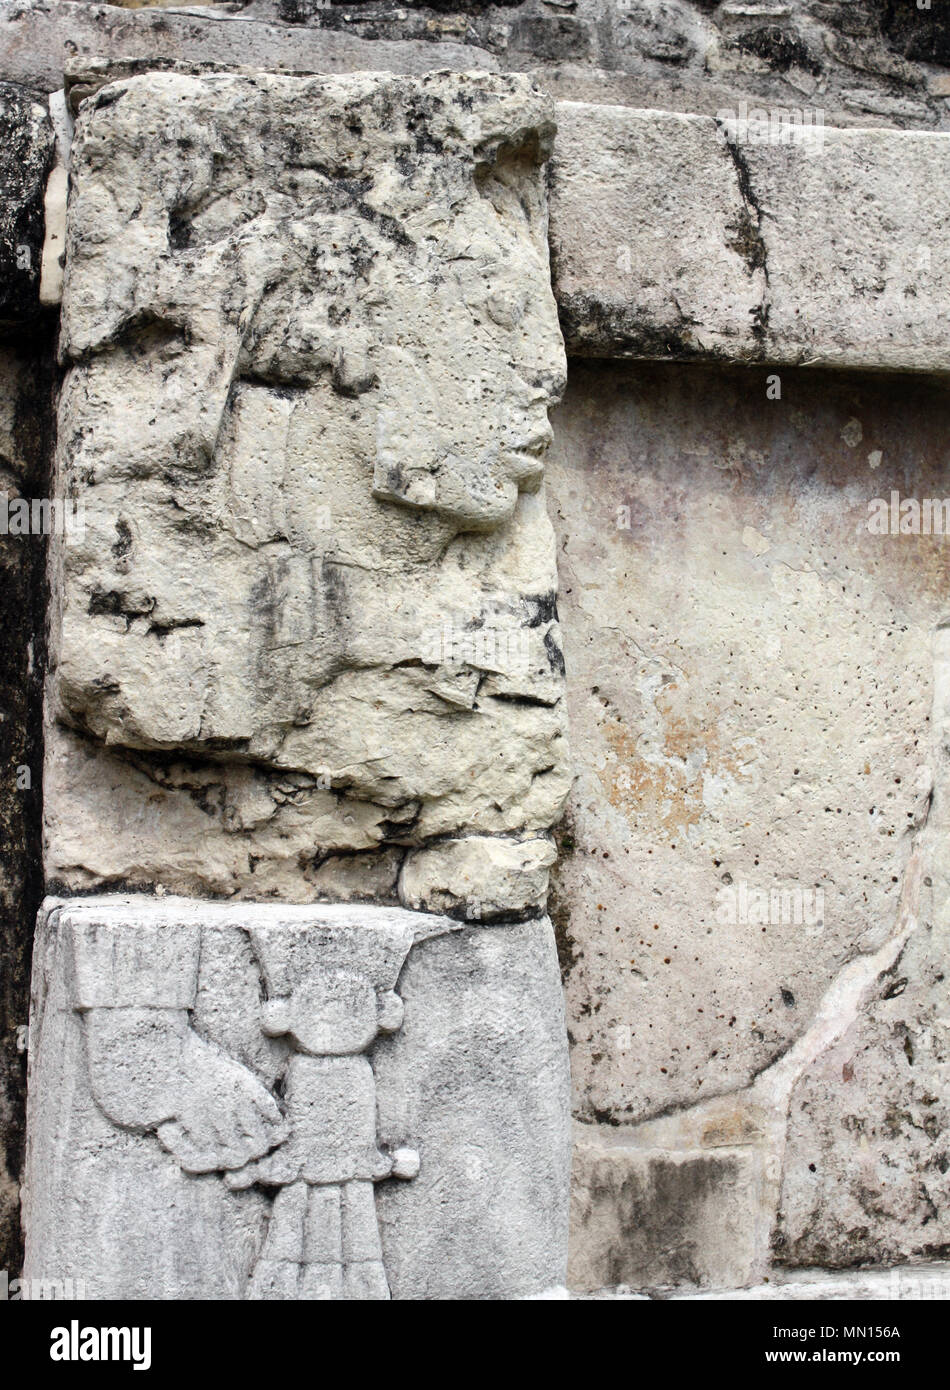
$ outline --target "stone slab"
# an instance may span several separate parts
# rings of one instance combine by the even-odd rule
[[[223,904],[164,897],[106,895],[48,902],[40,918],[34,959],[27,1169],[24,1190],[28,1287],[54,1282],[92,1299],[532,1297],[564,1283],[569,1148],[568,1077],[562,1001],[551,925],[545,920],[510,927],[467,928],[440,916],[379,907]]]
[[[948,370],[943,308],[950,286],[947,190],[950,179],[950,134],[939,132],[822,128],[814,138],[759,141],[755,128],[701,117],[559,102],[559,134],[552,169],[551,234],[555,281],[568,349],[572,354],[665,360],[722,359],[738,362],[938,372]]]

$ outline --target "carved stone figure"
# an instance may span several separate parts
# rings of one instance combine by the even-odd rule
[[[568,1151],[563,1005],[548,922],[490,928],[391,907],[251,904],[109,894],[49,903],[38,922],[31,1017],[27,1177],[24,1202],[28,1279],[81,1281],[89,1298],[359,1298],[508,1297],[541,1292],[564,1277]]]
[[[549,410],[563,387],[565,362],[549,275],[542,166],[553,135],[550,104],[523,79],[480,76],[294,78],[163,75],[115,83],[82,105],[73,164],[62,344],[70,368],[60,410],[60,485],[85,503],[86,532],[59,545],[53,581],[63,598],[55,627],[48,790],[48,874],[60,890],[120,883],[301,901],[350,897],[444,905],[474,919],[543,909],[550,832],[569,786],[553,536],[540,492]],[[498,902],[497,836],[510,841],[504,899]]]
[[[294,1046],[282,1083],[290,1132],[287,1142],[228,1178],[234,1188],[258,1183],[278,1189],[266,1242],[251,1281],[252,1297],[389,1297],[375,1213],[373,1183],[389,1176],[412,1177],[418,1168],[418,1154],[404,1148],[396,1161],[377,1148],[375,1087],[371,1065],[363,1053],[380,1032],[393,1033],[402,1025],[403,1005],[393,988],[413,941],[413,923],[408,919],[367,930],[365,925],[324,928],[306,923],[292,930],[282,925],[253,927],[249,933],[269,991],[262,1025],[268,1036],[289,1038]]]
[[[477,76],[290,78],[162,74],[113,83],[83,104],[77,128],[67,232],[58,475],[63,492],[82,505],[86,526],[56,538],[47,778],[48,879],[59,892],[141,886],[233,900],[99,896],[51,905],[37,948],[28,1231],[32,1268],[104,1265],[93,1296],[307,1298],[532,1294],[564,1280],[568,1120],[566,1042],[553,936],[544,912],[553,827],[569,785],[553,541],[540,490],[550,407],[564,384],[564,356],[548,273],[543,167],[553,132],[549,103],[524,79]],[[109,1189],[107,1222],[123,1217],[137,1266],[110,1250],[96,1203]],[[285,907],[325,898],[370,900],[376,907]],[[68,1096],[51,1076],[61,1054],[70,1057]]]
[[[264,1298],[389,1298],[371,1184],[389,1176],[412,1177],[418,1169],[418,1154],[405,1147],[392,1159],[376,1147],[376,1092],[371,1065],[363,1053],[380,1032],[394,1033],[402,1022],[403,1006],[393,987],[424,918],[369,910],[359,921],[275,921],[273,913],[247,930],[269,992],[259,1022],[265,1036],[288,1039],[292,1048],[277,1081],[286,1106],[284,1119],[274,1097],[250,1067],[235,1060],[190,1026],[197,1000],[202,928],[199,920],[174,921],[139,906],[145,920],[83,915],[67,934],[67,972],[73,976],[73,1007],[82,1018],[90,1093],[101,1113],[117,1127],[152,1134],[189,1174],[222,1171],[234,1191],[257,1185],[276,1193],[263,1249],[250,1278],[248,1296]],[[452,925],[434,918],[436,931]]]

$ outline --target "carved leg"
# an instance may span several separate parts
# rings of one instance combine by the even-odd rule
[[[375,1203],[374,1185],[370,1182],[357,1181],[346,1184],[341,1190],[344,1269],[343,1284],[343,1297],[348,1299],[369,1300],[389,1300],[390,1292],[384,1266]]]

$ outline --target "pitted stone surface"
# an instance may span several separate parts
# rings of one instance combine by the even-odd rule
[[[780,399],[768,395],[771,373],[579,366],[559,413],[547,484],[557,520],[573,742],[579,771],[563,827],[553,901],[567,983],[576,1112],[591,1139],[575,1204],[574,1263],[578,1279],[599,1281],[612,1261],[643,1287],[699,1278],[711,1287],[733,1282],[743,1249],[748,1277],[765,1278],[774,1259],[794,1266],[940,1258],[950,1209],[945,1171],[946,746],[948,676],[943,535],[877,534],[867,527],[873,498],[942,496],[946,399],[940,383],[782,371]],[[667,1203],[675,1233],[674,1162],[692,1201],[728,1221],[672,1268],[671,1242],[640,1240],[641,1211]],[[621,1149],[601,1159],[604,1135]]]
[[[905,460],[911,459],[918,496],[942,495],[941,444],[947,425],[946,400],[935,385],[782,373],[783,399],[769,401],[765,371],[738,375],[648,367],[582,367],[559,411],[548,484],[558,527],[566,656],[572,672],[572,740],[579,772],[560,839],[556,887],[569,999],[579,1117],[632,1123],[744,1088],[806,1031],[825,990],[851,956],[877,950],[892,933],[912,837],[928,816],[934,766],[928,734],[934,676],[929,634],[943,613],[942,537],[871,535],[867,504],[904,483]],[[776,888],[788,895],[758,921],[754,892]]]
[[[520,77],[307,78],[163,75],[114,83],[83,104],[74,143],[61,351],[70,367],[61,401],[59,475],[62,490],[86,504],[84,534],[64,537],[56,556],[55,672],[48,759],[49,873],[62,886],[163,881],[170,889],[317,898],[325,860],[342,851],[371,851],[376,857],[348,896],[374,896],[387,846],[423,846],[431,836],[544,833],[558,817],[568,786],[553,538],[539,489],[550,430],[546,412],[563,387],[565,364],[548,270],[542,165],[553,137],[552,105]]]

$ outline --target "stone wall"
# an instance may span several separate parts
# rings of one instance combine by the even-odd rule
[[[0,3],[0,76],[8,136],[0,233],[0,461],[7,498],[61,493],[88,503],[88,532],[56,537],[47,609],[44,535],[4,536],[0,909],[0,1266],[18,1268],[29,940],[43,892],[111,899],[127,892],[293,904],[367,903],[409,918],[446,913],[448,936],[413,955],[402,983],[442,1042],[427,1053],[416,1025],[377,1046],[383,1140],[395,1150],[413,1125],[462,1189],[492,1167],[474,1130],[445,1146],[453,1115],[440,1067],[471,1097],[490,1082],[432,1000],[446,993],[497,1071],[545,1065],[553,1083],[533,1099],[542,1134],[560,1103],[543,919],[548,870],[571,1044],[575,1130],[570,1281],[573,1288],[751,1288],[783,1271],[948,1259],[945,851],[947,675],[945,537],[869,528],[873,499],[941,498],[946,424],[946,178],[950,50],[946,17],[910,3],[550,0],[491,5],[265,1],[189,7]],[[333,155],[301,176],[338,190],[322,223],[299,225],[298,149],[318,137],[297,111],[325,110],[330,88],[314,77],[300,106],[273,74],[387,72],[393,110],[413,91],[439,93],[439,68],[501,77],[531,108],[531,129],[442,130],[426,97],[407,119],[402,164],[351,121],[376,101],[373,78],[319,138]],[[538,420],[498,472],[404,466],[419,451],[405,402],[456,458],[490,457],[468,423],[504,415],[534,369],[541,414],[564,387],[555,302],[570,361],[551,448]],[[380,1187],[376,1208],[395,1296],[458,1291],[425,1268],[456,1236],[427,1224],[427,1180]],[[512,1064],[501,1053],[506,988],[536,955],[539,1023]],[[474,1268],[469,1293],[532,1292],[545,1282],[497,1232],[496,1265]],[[485,626],[527,661],[504,670],[444,649],[446,632]],[[818,120],[821,142],[750,140],[741,122],[758,108]],[[539,1192],[518,1183],[521,1156],[557,1185],[558,1163],[526,1141],[503,1174],[527,1216]],[[57,314],[69,110],[81,126],[72,166],[65,310]],[[463,281],[473,246],[492,288],[484,315]],[[307,492],[315,439],[335,463],[327,495]],[[426,237],[429,199],[449,201],[458,219]],[[479,202],[466,207],[457,161],[476,164]],[[480,220],[489,204],[508,248],[506,268]],[[381,352],[401,325],[426,357]],[[323,293],[316,318],[300,285],[317,268]],[[155,1175],[149,1125],[131,1160]],[[48,610],[54,657],[41,729]],[[554,1199],[546,1250],[556,1266],[560,1208]],[[36,1119],[34,1173],[41,1176],[46,1119]],[[537,172],[548,157],[549,227]],[[491,1231],[474,1198],[463,1222]],[[39,856],[45,756],[45,872]],[[443,391],[425,396],[436,361]]]
[[[0,494],[3,508],[0,541],[0,618],[4,639],[0,670],[0,1267],[18,1269],[21,1257],[18,1180],[23,1158],[26,1055],[31,937],[43,889],[40,829],[42,798],[41,692],[45,662],[45,537],[17,524],[16,508],[48,497],[52,437],[54,319],[40,311],[38,292],[44,235],[43,196],[53,156],[53,131],[44,105],[18,85],[0,82],[0,362]]]

